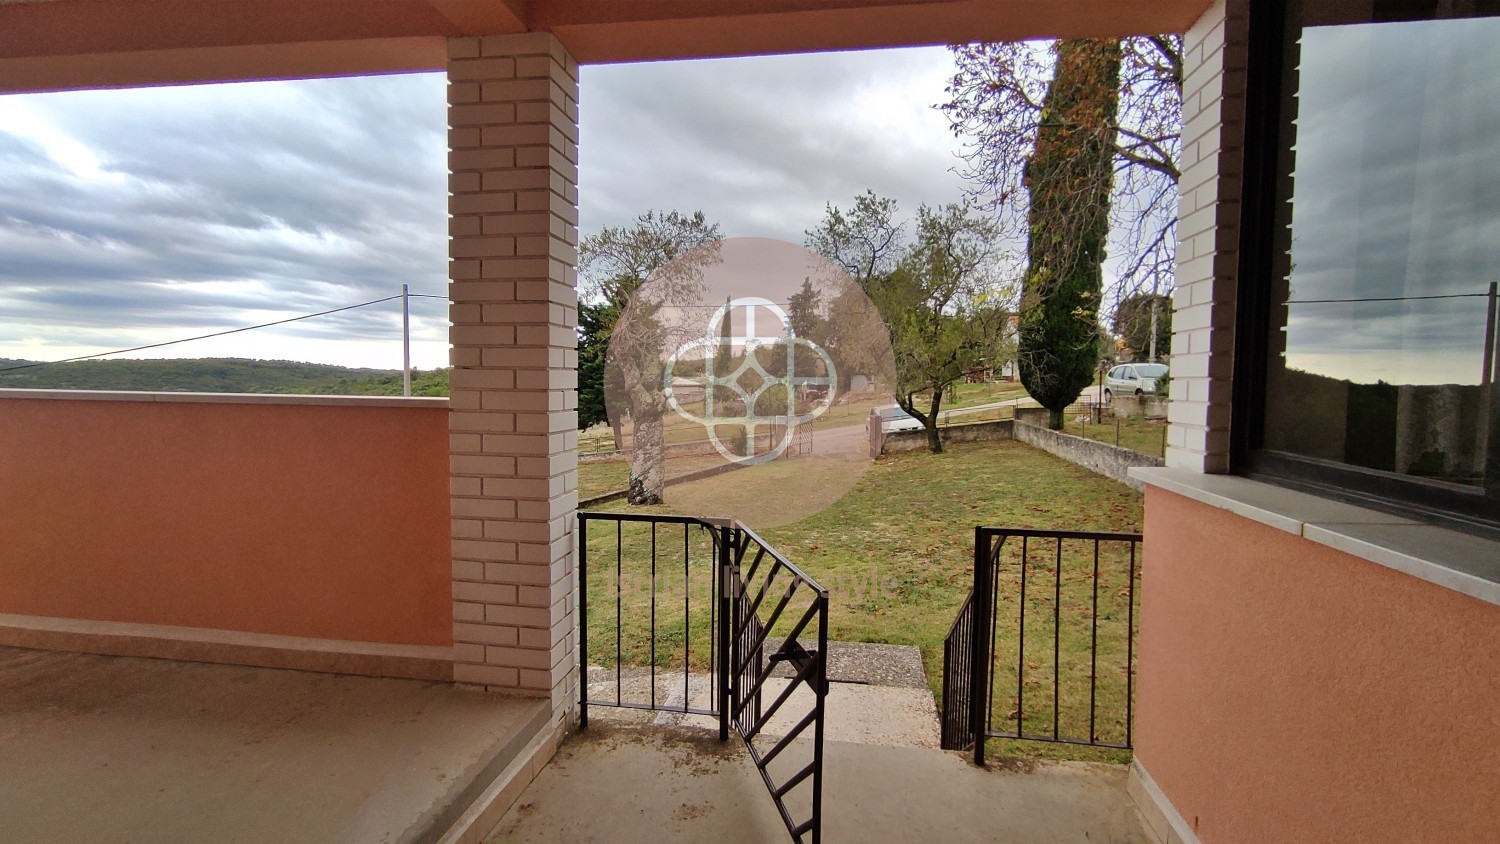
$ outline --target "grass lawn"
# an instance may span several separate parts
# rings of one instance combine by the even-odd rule
[[[955,426],[995,421],[1002,421],[1014,418],[1015,407],[1008,405],[1000,407],[956,414],[951,414],[947,411],[940,412],[939,427]]]
[[[602,460],[580,461],[578,467],[579,500],[582,500],[624,488],[628,485],[629,467],[628,461],[621,459],[604,459]]]
[[[836,639],[917,645],[922,650],[933,690],[940,694],[943,639],[972,583],[972,538],[975,525],[1138,532],[1143,517],[1139,493],[1046,453],[1010,441],[956,445],[940,456],[923,452],[887,457],[871,466],[848,494],[809,518],[762,531],[750,517],[745,521],[831,591],[830,636]],[[1087,662],[1092,579],[1084,564],[1069,557],[1059,583],[1050,552],[1029,557],[1027,677],[1025,689],[1027,731],[1051,731],[1052,601],[1060,591],[1066,617],[1084,621],[1059,631],[1064,692],[1059,707],[1065,734],[1087,732],[1088,683],[1075,675]],[[592,522],[590,536],[590,661],[605,665],[617,647],[625,663],[646,664],[653,659],[650,629],[652,530],[631,524],[620,531],[622,585],[614,589],[616,550],[614,530]],[[710,630],[709,540],[702,531],[666,525],[656,531],[657,665],[706,667]],[[1125,572],[1107,554],[1101,569],[1099,735],[1123,739],[1123,671],[1107,669],[1124,648]],[[732,484],[746,505],[775,499],[798,461],[778,462],[676,487],[684,501],[698,501],[712,491],[711,484]],[[1020,562],[1014,556],[1001,568],[1002,595],[997,615],[1004,654],[1014,632]],[[1129,755],[1063,745],[995,742],[996,752],[1118,761]],[[1003,730],[1014,709],[1014,655],[997,657],[994,726]],[[601,509],[634,512],[671,512],[670,508],[631,508],[619,503]],[[690,597],[692,608],[684,625],[683,598]]]
[[[973,384],[958,384],[954,389],[954,393],[945,397],[943,410],[958,409],[1007,400],[1026,397],[1026,389],[1018,382],[1000,382]]]
[[[1152,457],[1164,457],[1166,419],[1150,419],[1140,416],[1123,419],[1104,419],[1100,424],[1080,423],[1073,415],[1065,419],[1064,432],[1120,446]]]

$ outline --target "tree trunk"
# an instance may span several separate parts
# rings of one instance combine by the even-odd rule
[[[929,418],[926,425],[926,429],[928,441],[928,446],[931,453],[935,454],[939,454],[943,452],[943,448],[937,425],[935,416]]]
[[[632,505],[656,505],[662,503],[665,482],[664,461],[664,438],[663,421],[659,413],[648,413],[641,419],[634,419],[634,441],[631,453],[627,502]]]
[[[1063,429],[1065,422],[1064,415],[1065,409],[1049,409],[1049,416],[1048,425],[1049,429],[1056,431]]]
[[[943,452],[943,447],[938,427],[939,413],[944,391],[940,388],[933,391],[932,398],[927,416],[926,424],[929,450],[934,454],[939,454]]]
[[[619,418],[611,417],[609,422],[613,436],[614,448],[617,452],[623,451],[623,437],[622,422]]]

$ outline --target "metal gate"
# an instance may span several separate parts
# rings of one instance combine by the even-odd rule
[[[727,520],[676,516],[587,512],[579,514],[579,657],[583,672],[580,727],[587,728],[590,706],[621,707],[717,718],[721,741],[727,739],[730,726],[741,736],[794,842],[820,842],[828,606],[828,592],[745,525]],[[590,654],[613,663],[613,670],[590,671]]]
[[[945,750],[972,750],[975,764],[983,765],[987,738],[1055,742],[1119,749],[1131,748],[1140,534],[977,527],[975,531],[973,589],[963,603],[945,641],[940,743]]]

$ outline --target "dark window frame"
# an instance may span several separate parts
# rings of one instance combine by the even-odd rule
[[[1241,201],[1240,208],[1230,444],[1230,467],[1233,472],[1287,487],[1500,540],[1500,386],[1491,389],[1490,421],[1483,488],[1389,473],[1264,448],[1270,330],[1273,311],[1275,228],[1284,86],[1289,85],[1285,65],[1288,17],[1286,0],[1250,0]]]

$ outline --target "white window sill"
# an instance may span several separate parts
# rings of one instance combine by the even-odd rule
[[[1393,569],[1495,605],[1500,605],[1500,543],[1460,532],[1233,475],[1212,475],[1170,468],[1132,468],[1129,475],[1145,483]]]

